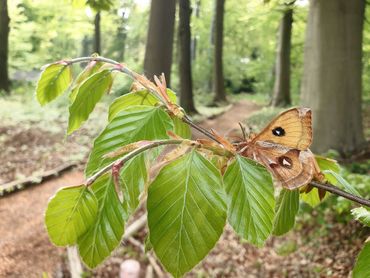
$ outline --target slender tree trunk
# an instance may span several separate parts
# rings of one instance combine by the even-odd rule
[[[101,52],[101,30],[100,26],[101,16],[100,12],[101,11],[97,12],[95,17],[94,24],[94,33],[95,31],[94,40],[94,52],[98,53],[99,55],[103,54]]]
[[[304,71],[301,95],[303,105],[313,108],[313,120],[314,136],[313,151],[324,152],[330,149],[337,149],[344,155],[361,148],[364,141],[361,110],[361,103],[362,83],[361,79],[362,63],[362,38],[365,4],[365,0],[311,0],[306,38],[304,65]]]
[[[226,96],[224,87],[223,64],[222,60],[223,56],[223,32],[224,12],[225,0],[216,0],[215,10],[215,30],[214,37],[215,41],[214,56],[214,60],[213,83],[213,90],[215,94],[214,99],[215,102],[226,101]]]
[[[188,113],[192,113],[196,112],[193,99],[192,77],[191,62],[191,36],[190,21],[191,15],[190,0],[179,0],[179,35],[180,57],[179,65],[180,77],[180,104]]]
[[[7,0],[0,0],[0,90],[3,90],[9,93],[9,83],[8,68],[8,48],[9,30],[10,32],[9,25],[10,19],[8,13],[7,4]]]
[[[274,90],[273,88],[272,106],[285,106],[291,104],[290,89],[290,64],[291,42],[292,29],[293,17],[293,8],[289,5],[287,5],[280,23],[279,32],[278,46],[276,60]]]
[[[194,35],[191,41],[191,59],[193,62],[196,58],[197,41],[197,37],[195,36]],[[200,9],[201,1],[199,0],[197,0],[195,4],[195,17],[198,18],[199,18],[200,14]]]
[[[176,0],[152,0],[151,7],[149,25],[144,64],[144,72],[150,79],[155,75],[165,74],[168,86],[170,83],[170,77],[172,61],[173,40],[176,5]]]

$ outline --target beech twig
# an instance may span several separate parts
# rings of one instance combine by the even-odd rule
[[[95,57],[82,57],[74,59],[63,61],[69,64],[81,62],[96,61],[108,63],[116,66],[115,70],[123,72],[142,85],[155,95],[161,102],[166,103],[158,93],[155,88],[144,82],[140,75],[118,62],[107,58],[101,57]],[[117,160],[103,168],[94,175],[87,180],[86,185],[88,186],[92,184],[97,178],[106,172],[112,167],[114,163],[120,162],[124,163],[138,154],[144,151],[161,145],[172,144],[181,144],[184,140],[165,140],[163,141],[157,141],[153,143],[138,149],[130,153],[121,159]],[[316,188],[320,188],[337,195],[366,206],[370,207],[370,200],[365,199],[363,198],[344,191],[335,186],[331,184],[325,184],[314,181],[313,180],[310,184]],[[185,114],[182,118],[182,121],[186,123],[211,139],[220,144],[222,143],[214,137],[214,135],[207,130],[197,125]]]
[[[106,166],[104,167],[92,176],[86,180],[86,186],[90,186],[98,178],[105,173],[110,170],[113,166],[117,164],[121,164],[123,166],[126,162],[134,157],[139,154],[147,150],[163,145],[176,144],[180,144],[184,142],[186,140],[182,140],[171,139],[167,140],[162,140],[154,141],[129,153],[123,157],[114,161]]]

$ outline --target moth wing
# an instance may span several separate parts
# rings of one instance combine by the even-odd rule
[[[278,116],[264,129],[253,140],[253,142],[262,141],[270,142],[288,147],[294,149],[301,150],[305,150],[311,145],[312,141],[312,125],[311,110],[308,108],[292,108],[282,113]]]
[[[254,159],[262,163],[273,175],[276,181],[282,184],[282,186],[291,190],[301,187],[309,183],[313,178],[315,172],[315,168],[312,162],[312,153],[308,151],[302,151],[295,149],[290,149],[283,146],[273,145],[271,143],[271,147],[261,147],[255,148],[254,155]]]

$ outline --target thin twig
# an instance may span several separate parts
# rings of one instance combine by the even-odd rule
[[[153,142],[149,144],[139,148],[133,151],[121,158],[116,160],[104,167],[92,176],[86,181],[86,186],[90,186],[98,178],[102,175],[108,171],[116,164],[120,164],[124,165],[127,161],[131,159],[137,155],[149,149],[164,145],[176,144],[180,144],[184,142],[185,140],[170,139],[168,140],[163,140],[153,141]]]
[[[157,91],[156,89],[157,87],[151,82],[149,82],[146,78],[140,75],[123,64],[120,63],[114,60],[98,56],[99,57],[95,57],[91,56],[92,57],[81,57],[73,59],[67,60],[63,60],[64,63],[70,64],[83,62],[96,61],[102,62],[114,65],[115,66],[114,70],[121,72],[127,75],[134,80],[139,83],[151,92],[152,92],[155,97],[163,103],[165,104],[166,102],[160,95]],[[149,85],[153,84],[153,87]],[[148,82],[142,82],[144,81],[148,81]]]
[[[162,103],[166,103],[159,94],[156,90],[156,86],[153,87],[149,86],[151,82],[143,82],[143,80],[139,74],[131,70],[122,64],[114,60],[102,57],[95,57],[82,57],[69,60],[63,61],[69,64],[81,62],[92,61],[99,61],[111,64],[116,66],[115,70],[125,73],[133,79],[138,82],[154,94]],[[138,154],[144,151],[161,145],[172,144],[181,144],[184,140],[166,140],[164,141],[157,141],[153,143],[138,149],[130,153],[124,157],[115,161],[103,168],[94,175],[87,180],[86,185],[88,186],[92,184],[97,178],[106,172],[116,163],[124,163]],[[367,200],[344,191],[333,185],[329,184],[325,184],[313,181],[309,184],[317,188],[321,188],[327,191],[350,200],[366,206],[370,207],[370,200]],[[180,119],[184,122],[191,126],[203,134],[220,144],[222,143],[211,133],[207,130],[200,126],[196,125],[186,114]]]
[[[156,258],[149,252],[146,253],[148,259],[150,263],[153,267],[158,277],[162,278],[166,277],[161,268],[158,264]],[[145,253],[145,249],[143,245],[137,240],[132,237],[131,236],[128,240],[129,242],[135,246],[136,246],[144,253]]]
[[[365,199],[361,197],[357,196],[342,190],[339,188],[331,184],[325,183],[321,183],[314,181],[313,181],[309,184],[317,188],[323,189],[329,192],[345,198],[349,200],[353,201],[366,206],[369,207],[370,207],[370,200]]]
[[[144,227],[147,221],[147,214],[145,213],[126,228],[125,231],[124,235],[122,239],[123,241],[126,240],[132,236],[136,233],[142,228]]]
[[[220,144],[222,143],[211,133],[202,127],[197,125],[192,121],[191,120],[186,114],[182,119],[182,121],[188,124],[197,130],[211,139],[215,141]]]

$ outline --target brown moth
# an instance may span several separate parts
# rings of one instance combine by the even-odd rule
[[[271,172],[278,183],[284,187],[292,190],[306,185],[314,178],[320,181],[323,180],[323,176],[315,159],[309,148],[312,142],[312,129],[311,110],[308,108],[292,108],[280,114],[266,127],[257,135],[252,135],[247,139],[241,142],[236,145],[237,151],[242,155],[248,157],[261,163]]]

